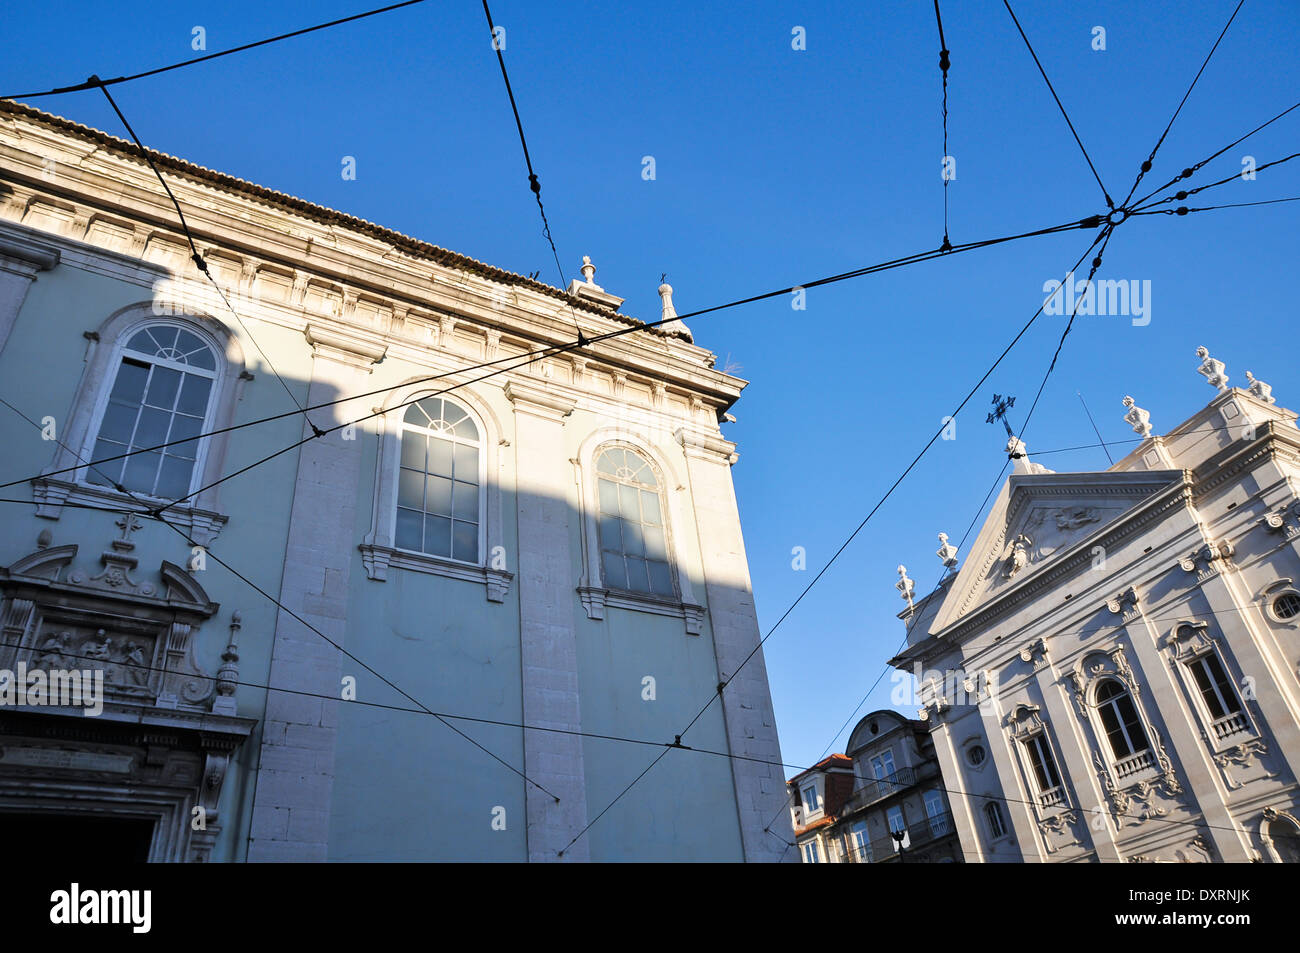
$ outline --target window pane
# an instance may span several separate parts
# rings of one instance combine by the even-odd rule
[[[398,500],[398,506],[419,510],[423,508],[424,474],[418,471],[404,468],[399,471]]]
[[[642,535],[642,527],[637,523],[629,521],[623,521],[623,546],[625,554],[632,556],[645,556],[645,547]]]
[[[478,524],[456,520],[453,524],[453,558],[470,562],[478,562]]]
[[[618,494],[617,485],[604,479],[599,479],[598,485],[600,508],[601,512],[616,515],[618,514]]]
[[[195,459],[199,442],[195,439],[201,431],[202,419],[197,417],[176,415],[173,419],[168,441],[171,445],[167,449],[167,453],[172,455],[191,459]],[[187,441],[181,444],[176,441]]]
[[[653,561],[648,563],[652,592],[659,595],[670,596],[674,595],[670,571],[666,562]]]
[[[162,350],[174,348],[180,329],[174,326],[156,326],[148,329],[149,333],[158,344],[159,349]]]
[[[1118,718],[1111,704],[1103,704],[1098,711],[1114,755],[1117,760],[1127,756],[1131,753],[1119,724]]]
[[[128,443],[135,425],[138,410],[138,406],[124,404],[112,399],[107,407],[105,413],[99,434],[100,438],[122,443]]]
[[[427,479],[427,493],[425,507],[426,513],[448,516],[452,515],[452,481],[443,477],[430,475]]]
[[[623,462],[624,455],[622,450],[612,448],[603,452],[598,459],[596,467],[598,472],[614,476]]]
[[[87,469],[86,478],[89,482],[102,485],[111,485],[113,481],[120,479],[124,461],[119,460],[109,463],[103,463]],[[124,445],[100,439],[96,442],[91,461],[116,456],[123,453],[128,449]]]
[[[1148,746],[1145,735],[1131,698],[1126,694],[1115,702],[1128,730],[1129,737],[1132,742],[1134,752],[1146,750]]]
[[[639,592],[650,592],[647,568],[645,560],[629,556],[626,560],[628,579],[627,589]]]
[[[178,499],[189,493],[193,465],[193,461],[172,456],[167,454],[163,460],[156,495],[166,499]]]
[[[619,489],[621,512],[625,519],[634,520],[639,520],[639,513],[638,492],[636,488],[620,484]]]
[[[454,430],[455,434],[458,438],[463,440],[478,441],[479,435],[477,428],[473,421],[469,417],[465,417],[456,424]]]
[[[133,447],[152,447],[165,443],[172,415],[167,411],[146,407],[142,410],[133,441]]]
[[[142,400],[150,366],[129,358],[123,358],[111,394],[112,398],[129,404],[138,405]]]
[[[426,462],[425,455],[426,437],[414,432],[408,431],[403,433],[401,441],[401,466],[424,471]]]
[[[155,479],[161,459],[161,454],[155,451],[148,453],[137,453],[127,459],[123,484],[129,489],[153,495]]]
[[[659,499],[657,492],[642,490],[640,492],[643,522],[654,525],[660,525],[662,522],[660,514]]]
[[[1215,684],[1218,688],[1220,697],[1228,712],[1237,712],[1241,710],[1241,705],[1234,686],[1230,681],[1218,657],[1214,653],[1204,657],[1205,664]]]
[[[607,588],[628,589],[623,557],[617,553],[605,552],[601,554],[604,573],[604,581]]]
[[[454,475],[457,479],[477,483],[479,479],[478,448],[458,444],[454,446],[455,460],[455,468]]]
[[[600,537],[602,550],[610,551],[622,554],[621,527],[622,521],[615,517],[605,517],[600,520]]]
[[[428,427],[431,421],[441,419],[442,412],[441,408],[442,402],[440,398],[433,397],[421,400],[409,406],[404,416],[404,420],[408,423],[423,427]]]
[[[210,379],[191,374],[185,374],[180,397],[177,407],[178,412],[201,417],[205,416],[211,385]]]
[[[426,516],[425,521],[425,530],[424,549],[426,553],[447,557],[451,556],[451,520],[441,516]]]
[[[456,481],[453,490],[453,502],[452,515],[460,520],[478,521],[479,489],[477,485]]]
[[[149,382],[146,400],[146,404],[171,411],[174,405],[182,374],[174,369],[155,366]]]
[[[428,472],[447,477],[452,477],[452,451],[453,445],[448,441],[438,438],[429,438],[428,443]]]
[[[643,536],[645,552],[648,558],[656,560],[666,560],[667,556],[666,549],[666,544],[662,527],[654,526],[646,526],[641,528]]]
[[[128,348],[134,350],[150,355],[154,355],[158,348],[157,342],[153,338],[147,329],[138,332],[131,338],[127,345]]]
[[[421,513],[407,509],[398,508],[397,512],[395,545],[399,548],[416,551],[422,550],[422,526],[423,518]]]
[[[1206,658],[1194,660],[1190,667],[1195,680],[1212,718],[1216,719],[1221,717],[1226,713],[1219,701],[1207,671]]]
[[[657,486],[657,482],[653,469],[644,460],[629,453],[629,464],[632,468],[634,472],[634,479],[638,482],[650,486]]]

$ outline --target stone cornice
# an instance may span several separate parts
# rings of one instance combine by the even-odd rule
[[[735,451],[736,443],[727,440],[720,435],[712,435],[683,427],[676,430],[674,436],[682,447],[686,456],[718,462],[735,463],[738,456]]]
[[[21,234],[7,236],[0,233],[0,258],[16,260],[36,270],[49,270],[59,263],[60,256],[58,249],[47,244],[35,241]]]
[[[575,410],[576,404],[571,398],[512,380],[505,384],[504,393],[514,406],[517,412],[524,412],[548,419],[561,421]]]
[[[327,358],[351,366],[369,371],[373,365],[383,360],[387,350],[386,346],[365,339],[354,334],[345,333],[314,323],[309,323],[304,331],[305,338],[313,349],[314,356]]]
[[[1208,458],[1193,471],[1195,497],[1198,501],[1212,494],[1226,484],[1239,480],[1242,473],[1277,458],[1300,466],[1300,431],[1293,426],[1282,426],[1278,420],[1270,420],[1258,425],[1255,440],[1247,442],[1237,441]]]

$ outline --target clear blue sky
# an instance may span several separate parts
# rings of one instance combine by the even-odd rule
[[[496,0],[494,10],[567,281],[589,253],[602,286],[627,299],[624,312],[654,320],[660,272],[667,272],[683,312],[937,246],[942,234],[938,41],[931,3],[576,4]],[[115,96],[144,141],[155,148],[361,217],[515,271],[557,283],[479,3],[431,3],[116,88]],[[1091,235],[1071,231],[809,291],[805,312],[782,297],[691,321],[694,337],[751,382],[725,431],[742,454],[734,472],[760,619],[766,633],[1042,300],[1042,286],[1081,255]],[[1131,220],[1114,234],[1101,276],[1151,282],[1151,323],[1136,328],[1128,317],[1080,317],[1026,436],[1031,452],[1096,443],[1075,391],[1083,392],[1107,441],[1131,438],[1120,401],[1131,392],[1161,432],[1186,419],[1211,397],[1193,351],[1206,344],[1238,385],[1252,369],[1287,407],[1300,408],[1294,341],[1297,203]],[[903,638],[894,567],[906,562],[922,591],[939,578],[936,533],[963,534],[1003,461],[1003,433],[983,421],[993,391],[1020,397],[1011,419],[1018,428],[1064,325],[1043,317],[958,420],[957,440],[938,444],[767,644],[767,660],[785,760],[806,765],[823,750]],[[1105,211],[1099,190],[1000,1],[966,0],[941,5],[950,51],[951,238],[956,243],[1028,230]],[[1113,197],[1121,199],[1235,4],[1231,1],[1020,3],[1017,11]],[[191,28],[205,27],[209,52],[364,9],[367,0],[209,5],[122,0],[112,5],[51,3],[6,20],[0,95],[134,72],[191,56]],[[1300,8],[1288,0],[1248,0],[1143,182],[1153,188],[1296,101]],[[1263,162],[1298,151],[1300,109],[1198,173],[1193,186],[1235,173],[1245,153]],[[1300,161],[1206,193],[1204,205],[1300,195]],[[118,135],[124,132],[97,91],[35,100],[32,104]],[[1101,449],[1038,456],[1056,471],[1104,468]],[[887,677],[862,710],[890,707]],[[791,569],[792,547],[806,547],[808,571]],[[340,178],[342,156],[356,157],[356,181]],[[806,51],[791,50],[793,27],[806,28]],[[1106,28],[1106,51],[1092,50],[1093,26]],[[657,179],[642,180],[645,155],[655,156]]]

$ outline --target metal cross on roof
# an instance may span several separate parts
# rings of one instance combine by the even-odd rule
[[[1006,418],[1007,411],[1014,406],[1015,397],[1011,396],[1004,398],[1000,395],[994,394],[992,401],[995,410],[987,415],[986,423],[1001,422],[1006,430],[1008,437],[1015,437]]]

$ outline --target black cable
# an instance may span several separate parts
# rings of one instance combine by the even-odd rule
[[[1102,190],[1107,206],[1113,209],[1115,206],[1075,128],[1029,40],[1007,0],[1003,0],[1005,6],[1012,18],[1033,59],[1039,70],[1086,160],[1089,167]]]
[[[283,34],[223,51],[194,58],[151,70],[101,81],[93,79],[72,86],[60,87],[44,91],[2,96],[0,100],[29,99],[95,88],[96,86],[113,85],[151,76],[240,52],[294,37],[423,2],[425,0],[407,0],[403,2]]]
[[[493,40],[493,47],[496,53],[518,132],[528,172],[529,186],[535,197],[543,224],[543,233],[551,248],[562,289],[564,285],[564,273],[552,235],[541,197],[541,188],[539,179],[533,167],[521,119],[503,56],[503,44],[499,43],[496,33],[496,29],[487,0],[481,1]],[[565,293],[577,332],[580,347],[586,343],[581,328],[578,324],[571,298]]]
[[[192,253],[191,259],[200,272],[206,276],[278,380],[294,405],[302,414],[316,437],[324,435],[310,419],[286,383],[236,311],[210,271],[206,262],[198,250],[180,206],[174,194],[162,176],[149,151],[145,148],[104,84],[98,77],[93,76],[87,81],[98,85],[129,134],[140,152],[171,200]]]
[[[939,62],[942,80],[942,112],[944,173],[943,178],[944,220],[944,234],[942,247],[946,249],[951,247],[949,239],[948,189],[950,179],[947,166],[949,156],[948,147],[948,107],[947,102],[948,80],[948,71],[950,67],[950,54],[945,39],[938,0],[934,0],[934,6],[941,47]]]
[[[1252,136],[1294,110],[1300,107],[1300,101],[1245,134],[1196,164],[1183,170],[1171,180],[1132,203],[1132,207],[1139,207],[1154,195],[1173,185],[1188,178],[1211,161]]]
[[[1142,163],[1139,173],[1121,207],[1126,207],[1144,176],[1151,168],[1156,155],[1200,77],[1243,4],[1245,0],[1240,0],[1195,76],[1162,134],[1152,150],[1147,160]]]
[[[1145,205],[1134,205],[1133,213],[1144,212],[1157,206],[1176,201],[1182,201],[1192,196],[1217,187],[1234,182],[1241,178],[1241,173],[1237,172],[1222,179],[1188,190],[1181,190],[1171,195],[1152,201]],[[1300,153],[1295,153],[1279,159],[1271,161],[1257,167],[1253,170],[1257,173],[1269,168],[1286,163],[1296,158],[1300,157]]]
[[[1246,207],[1300,201],[1300,196],[1279,199],[1253,202],[1224,204],[1205,207],[1191,207],[1181,206],[1176,209],[1144,211],[1139,211],[1132,214],[1139,215],[1161,214],[1172,215],[1185,215],[1190,213],[1229,208]]]

